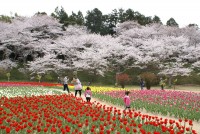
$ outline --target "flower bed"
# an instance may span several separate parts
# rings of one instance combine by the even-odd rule
[[[23,86],[18,87],[14,86],[15,87],[8,86],[10,87],[0,87],[0,97],[4,97],[2,96],[10,98],[11,97],[24,96],[28,96],[26,97],[30,96],[35,95],[33,96],[46,95],[59,94],[63,94],[59,91],[53,90],[48,89],[50,88],[40,87],[35,86],[31,87],[30,86],[28,87],[21,87]]]
[[[132,107],[134,107],[134,109],[141,109],[145,108],[148,111],[156,113],[160,113],[164,115],[165,115],[169,114],[179,118],[185,118],[195,120],[200,120],[200,94],[198,93],[187,92],[175,91],[171,91],[151,90],[132,90],[130,95],[132,103]],[[104,92],[100,94],[94,94],[95,96],[96,97],[101,99],[102,100],[108,101],[115,104],[123,106],[123,101],[122,99],[124,95],[124,91],[111,91],[109,92]]]
[[[0,133],[9,133],[13,134],[20,133],[37,133],[41,134],[48,133],[54,133],[61,134],[59,133],[84,134],[90,133],[93,134],[122,134],[126,133],[147,134],[171,134],[175,133],[180,134],[184,133],[191,134],[196,134],[197,132],[192,129],[193,124],[192,120],[181,120],[181,119],[177,122],[173,120],[159,118],[155,116],[144,115],[139,112],[132,111],[130,112],[122,112],[118,109],[114,107],[107,107],[104,105],[95,102],[91,104],[86,102],[79,98],[76,98],[72,95],[68,95],[64,94],[58,90],[54,90],[42,87],[1,87],[0,90],[1,95],[0,102]],[[110,97],[104,94],[99,94],[99,92],[102,92],[103,86],[99,91],[96,87],[96,91],[98,94],[94,93],[94,96],[101,95],[105,99],[109,100],[109,98],[113,100],[115,99],[122,100],[122,98],[118,98]],[[108,89],[114,93],[115,93],[112,89]],[[124,91],[121,91],[124,96]]]
[[[1,105],[0,110],[0,133],[9,133],[13,134],[20,133],[36,133],[40,134],[49,133],[54,133],[61,134],[59,133],[84,134],[88,133],[93,134],[125,134],[123,133],[149,134],[153,133],[155,134],[182,133],[186,132],[196,134],[195,130],[192,130],[192,120],[176,122],[173,120],[164,119],[153,116],[143,115],[139,112],[123,112],[113,107],[106,107],[97,102],[92,104],[84,102],[81,98],[76,98],[71,95],[62,94],[64,95],[46,95],[42,96],[22,97],[6,98],[8,97],[1,97],[0,102]],[[189,127],[186,127],[182,124],[185,124]]]
[[[45,86],[49,87],[54,86],[60,86],[63,84],[55,83],[39,82],[0,82],[0,87],[4,86],[2,87],[15,86]],[[73,84],[68,84],[71,85]]]

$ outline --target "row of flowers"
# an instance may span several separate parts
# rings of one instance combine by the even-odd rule
[[[42,86],[51,87],[60,86],[62,85],[58,83],[54,83],[42,82],[0,82],[0,87],[5,86],[3,87],[14,86]],[[70,84],[71,86],[73,85],[71,84]]]
[[[22,86],[20,87],[27,86],[37,86],[52,87],[60,87],[63,85],[59,83],[55,83],[41,82],[9,82],[3,81],[5,82],[0,82],[0,87],[17,87]],[[106,91],[121,90],[125,90],[121,88],[108,87],[102,86],[97,87],[95,86],[91,86],[93,92],[102,92]],[[73,84],[69,83],[68,86],[72,88],[73,88]],[[84,86],[84,90],[86,87],[87,86]]]
[[[179,122],[175,122],[174,120],[163,119],[155,116],[143,115],[139,112],[131,111],[127,112],[123,111],[123,112],[118,109],[114,107],[106,107],[106,106],[96,102],[92,103],[88,103],[82,100],[82,98],[77,98],[72,95],[63,94],[61,95],[49,95],[25,97],[12,97],[14,98],[1,97],[0,102],[1,105],[0,110],[0,133],[13,133],[11,134],[20,133],[54,133],[61,134],[59,133],[84,134],[90,133],[93,134],[122,134],[126,133],[147,134],[172,134],[176,133],[179,134],[186,133],[190,134],[191,133],[196,134],[196,130],[192,130],[193,123],[192,120],[179,120]]]
[[[152,90],[130,90],[131,92],[130,96],[132,103],[132,107],[139,110],[144,108],[148,111],[155,113],[159,113],[163,115],[167,115],[174,116],[180,118],[185,118],[199,121],[200,119],[200,94],[198,93],[190,92],[172,91]],[[111,91],[107,92],[103,92],[94,94],[95,96],[96,97],[102,100],[110,102],[116,105],[120,105],[123,106],[123,102],[122,98],[124,97],[124,91]]]
[[[0,98],[3,97],[8,97],[8,98],[12,97],[23,96],[28,96],[26,97],[34,95],[35,96],[46,95],[61,94],[63,94],[60,91],[56,90],[51,90],[48,88],[44,87],[40,87],[32,86],[34,87],[27,86],[29,87],[25,87],[19,86],[21,87],[0,87]]]

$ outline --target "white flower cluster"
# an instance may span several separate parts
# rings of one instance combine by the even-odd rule
[[[8,98],[12,97],[23,96],[33,96],[48,95],[58,94],[62,94],[62,92],[58,90],[52,90],[48,88],[42,87],[0,87],[0,97],[3,97],[4,96]]]

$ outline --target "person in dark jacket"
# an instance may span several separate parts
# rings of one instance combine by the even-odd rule
[[[145,84],[143,79],[140,79],[140,85],[142,91],[143,89]]]

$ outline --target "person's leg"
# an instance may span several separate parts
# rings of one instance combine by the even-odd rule
[[[81,96],[81,91],[83,90],[78,90],[79,92],[80,98]]]
[[[65,91],[66,87],[65,83],[64,85],[63,83],[63,91]]]
[[[75,90],[75,97],[76,97],[78,90]]]
[[[125,108],[124,111],[126,111],[127,107],[125,104]]]
[[[131,108],[130,107],[128,108],[129,112],[131,112]]]
[[[89,103],[91,101],[91,97],[89,97],[88,100]]]
[[[89,102],[89,98],[87,97],[86,96],[86,101]]]
[[[69,94],[70,92],[68,86],[68,84],[66,84],[66,88],[68,92]]]

